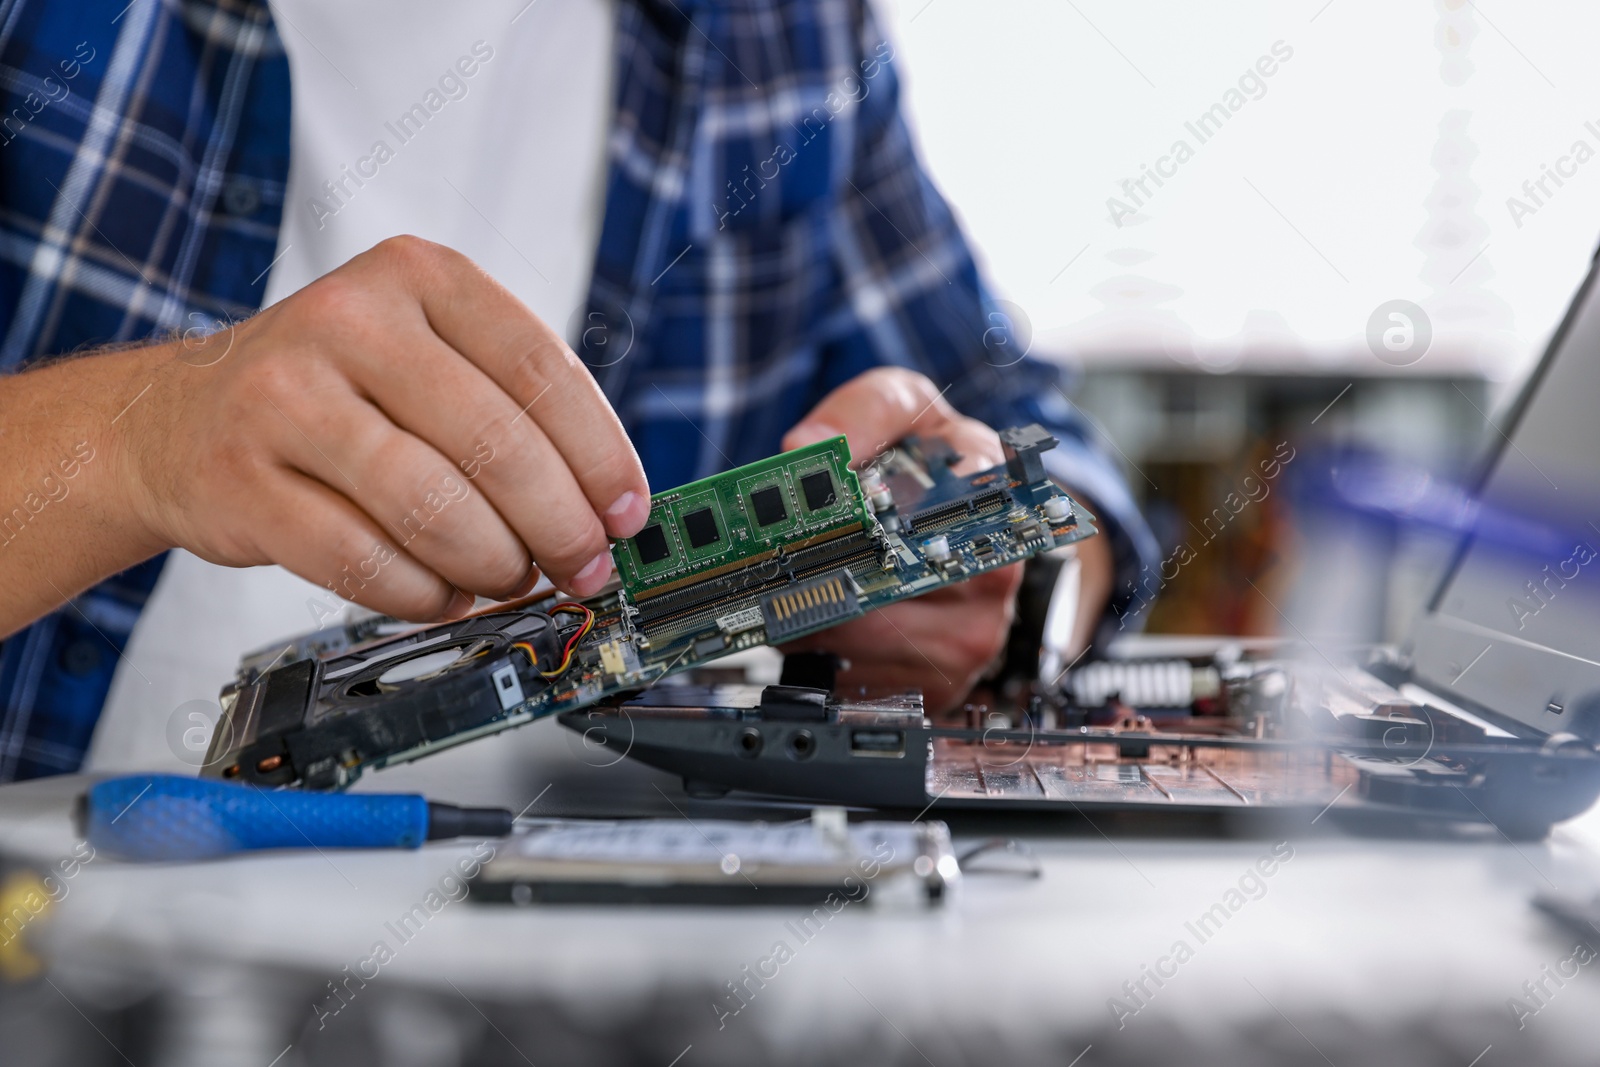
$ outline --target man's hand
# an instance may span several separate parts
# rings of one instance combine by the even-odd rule
[[[986,572],[969,580],[885,608],[819,634],[800,639],[790,649],[829,649],[850,662],[839,678],[842,686],[863,686],[872,691],[920,688],[931,714],[955,708],[1002,652],[1013,615],[1015,594],[1021,580],[1020,565]],[[1003,452],[996,432],[956,411],[925,376],[903,369],[885,367],[866,372],[836,389],[784,437],[783,448],[791,449],[841,434],[847,436],[853,457],[865,461],[910,434],[943,439],[963,458],[954,471],[968,474],[1003,463]]]
[[[529,590],[543,570],[557,586],[579,596],[596,592],[610,576],[609,539],[636,534],[648,515],[649,492],[640,463],[616,416],[588,372],[557,334],[464,256],[418,238],[392,238],[248,321],[170,343],[67,362],[0,383],[0,433],[28,443],[26,455],[13,451],[16,495],[53,468],[79,437],[99,459],[79,465],[61,503],[42,510],[22,529],[0,549],[0,574],[28,593],[0,616],[0,635],[95,580],[168,547],[183,547],[217,564],[240,566],[274,563],[379,611],[422,621],[466,612],[475,593],[501,599]]]

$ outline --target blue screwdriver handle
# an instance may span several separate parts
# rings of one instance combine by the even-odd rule
[[[417,794],[322,794],[292,791],[267,791],[253,785],[204,780],[174,775],[144,774],[98,782],[87,791],[82,811],[83,834],[95,849],[129,860],[193,860],[255,850],[286,848],[418,848],[429,836],[429,801]]]

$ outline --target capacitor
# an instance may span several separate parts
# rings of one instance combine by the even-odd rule
[[[1054,523],[1061,523],[1073,515],[1071,500],[1065,496],[1054,496],[1044,502],[1043,511],[1048,520]]]
[[[884,482],[879,472],[873,469],[867,469],[860,474],[860,483],[863,491],[875,512],[880,514],[895,507],[892,493]]]
[[[943,563],[952,556],[947,535],[940,534],[926,539],[922,544],[924,558],[935,563]]]

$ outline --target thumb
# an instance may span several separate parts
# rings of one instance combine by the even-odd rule
[[[847,437],[854,465],[860,467],[911,433],[943,440],[966,458],[960,469],[979,470],[1003,461],[997,436],[987,426],[961,415],[943,398],[943,392],[926,376],[901,367],[880,367],[867,371],[832,391],[784,437],[782,444],[788,450],[840,435]]]
[[[820,418],[815,410],[786,433],[781,442],[782,449],[786,451],[804,447],[824,440],[843,435],[849,437],[846,431]]]
[[[827,394],[785,437],[782,443],[785,449],[801,447],[841,434],[847,438],[853,460],[857,462],[867,461],[904,436],[919,413],[938,392],[922,375],[896,368],[874,368],[844,383]]]

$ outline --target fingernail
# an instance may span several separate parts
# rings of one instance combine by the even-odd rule
[[[580,596],[589,596],[598,592],[606,583],[609,578],[612,565],[612,558],[609,552],[601,552],[573,577],[569,585],[572,592]]]
[[[803,421],[790,430],[783,440],[787,449],[801,448],[821,441],[844,435],[843,431],[823,422]]]
[[[639,532],[644,526],[649,514],[649,500],[640,494],[630,490],[621,495],[605,512],[604,517],[608,531],[615,537],[630,537]]]

